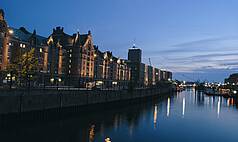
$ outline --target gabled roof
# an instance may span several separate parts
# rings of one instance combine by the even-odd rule
[[[25,27],[21,27],[18,29],[14,28],[10,28],[12,31],[13,29],[13,35],[12,33],[13,38],[17,39],[24,42],[29,42],[30,39],[33,35],[33,33],[31,33],[24,28]],[[36,35],[37,45],[46,45],[46,42],[47,38],[39,35]]]
[[[59,44],[66,45],[73,45],[75,41],[76,42],[78,43],[78,41],[80,45],[84,45],[86,42],[90,33],[86,34],[79,35],[81,34],[77,33],[76,33],[72,35],[67,34],[64,32],[64,28],[62,27],[57,27],[53,29],[53,33],[51,34],[49,38],[52,36],[53,40],[57,42],[57,40],[61,43]],[[77,36],[80,35],[79,37]]]
[[[88,34],[82,34],[84,35],[80,35],[80,44],[83,45],[85,44],[88,38]]]

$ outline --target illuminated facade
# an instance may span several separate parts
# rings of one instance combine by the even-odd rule
[[[0,71],[4,71],[7,69],[8,65],[13,63],[17,63],[19,58],[25,53],[30,50],[34,48],[35,50],[34,55],[36,59],[37,57],[38,63],[38,68],[37,72],[39,72],[39,77],[34,83],[34,85],[37,81],[38,84],[40,81],[38,80],[43,72],[46,71],[47,55],[46,57],[47,48],[46,39],[48,39],[38,35],[37,35],[35,29],[32,33],[27,30],[23,27],[19,28],[20,29],[13,28],[8,26],[4,18],[4,14],[3,10],[0,10]],[[5,79],[5,77],[4,72],[1,72],[1,80],[6,80]],[[20,63],[18,68],[22,68]],[[29,74],[31,74],[30,71]]]
[[[160,70],[160,80],[166,81],[167,80],[172,80],[172,72],[167,71],[163,70]]]
[[[94,77],[94,48],[91,34],[90,30],[87,34],[82,34],[82,35],[77,32],[76,34],[70,35],[64,33],[63,28],[59,27],[56,27],[56,29],[53,29],[53,33],[49,36],[48,41],[47,41],[49,49],[48,62],[48,68],[50,75],[50,79],[57,82],[59,78],[61,82],[62,81],[63,81],[65,85],[81,86],[85,86],[87,82],[92,82]]]
[[[28,31],[23,27],[21,27],[18,29],[12,28],[7,26],[6,22],[4,19],[4,13],[1,9],[0,12],[0,34],[1,32],[0,39],[0,44],[1,50],[0,54],[1,58],[0,60],[1,70],[5,70],[8,64],[11,63],[15,62],[15,60],[27,51],[28,51],[33,48],[35,48],[35,55],[38,60],[38,70],[43,72],[46,68],[46,64],[47,56],[46,57],[47,49],[46,38],[45,38],[41,36],[37,35],[35,29],[32,33]]]
[[[33,48],[35,49],[34,56],[38,59],[37,82],[38,85],[59,85],[81,87],[85,87],[91,83],[105,88],[116,87],[126,87],[131,82],[140,87],[151,85],[155,85],[158,81],[172,79],[172,72],[162,71],[156,68],[141,63],[142,50],[134,46],[128,50],[128,60],[117,58],[110,51],[102,52],[93,44],[92,35],[90,31],[86,34],[81,34],[78,32],[72,35],[66,34],[62,27],[56,27],[48,38],[36,34],[36,31],[30,32],[23,27],[18,29],[9,27],[5,19],[3,10],[0,10],[0,71],[5,71],[8,64],[13,63],[26,52]]]
[[[101,52],[96,46],[95,51],[95,67],[94,65],[95,74],[94,72],[96,84],[102,87],[110,88],[111,87],[126,86],[130,80],[130,69],[128,65],[127,60],[121,59],[118,58],[112,55],[112,52],[107,51],[105,52]]]
[[[95,46],[95,51],[94,58],[95,56],[94,69],[94,77],[96,81],[99,80],[97,81],[102,81],[104,77],[104,72],[103,74],[104,68],[104,53],[99,50],[97,46]]]
[[[147,66],[143,63],[140,64],[140,69],[139,82],[139,86],[142,87],[145,85],[145,70],[146,72],[145,66]]]
[[[156,85],[159,81],[164,81],[171,80],[172,78],[172,73],[168,71],[163,71],[150,65],[147,65],[143,63],[141,63],[141,57],[142,53],[141,49],[138,48],[134,46],[128,50],[128,60],[129,66],[131,69],[131,80],[134,84],[136,86],[140,87]]]
[[[8,61],[8,56],[9,44],[8,46],[9,40],[9,33],[10,35],[8,27],[6,20],[5,22],[4,12],[1,8],[0,10],[0,41],[1,55],[0,66],[1,64],[1,69],[6,69],[6,68]]]

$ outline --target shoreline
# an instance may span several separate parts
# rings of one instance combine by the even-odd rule
[[[154,88],[136,89],[131,92],[127,90],[93,90],[77,91],[59,90],[30,90],[30,92],[9,90],[5,92],[1,91],[0,100],[0,116],[7,115],[17,115],[35,112],[49,111],[56,112],[62,112],[66,110],[74,110],[74,109],[78,110],[83,107],[105,105],[105,104],[109,105],[110,103],[114,104],[115,103],[127,102],[127,101],[131,102],[134,100],[138,100],[149,97],[158,96],[163,96],[163,94],[168,94],[174,91],[172,86],[169,86],[161,88]],[[30,93],[31,95],[26,95]]]

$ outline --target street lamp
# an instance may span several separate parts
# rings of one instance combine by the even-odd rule
[[[9,34],[11,34],[11,35],[15,32],[11,29],[8,30]]]
[[[54,78],[51,78],[50,81],[52,85],[54,82]]]
[[[11,73],[8,73],[7,76],[7,82],[10,82],[9,87],[11,90],[12,86],[11,88],[12,83],[11,78],[12,80]]]
[[[58,91],[58,87],[62,80],[61,78],[58,78],[57,83],[57,89]]]

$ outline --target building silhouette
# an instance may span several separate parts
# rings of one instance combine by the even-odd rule
[[[141,80],[140,81],[140,76],[142,76],[140,69],[141,71],[141,59],[142,53],[141,49],[138,48],[134,46],[131,48],[129,48],[128,52],[128,56],[129,66],[131,69],[131,80],[133,84],[137,86],[138,85],[140,84]]]
[[[0,66],[1,80],[0,84],[4,83],[7,73],[7,68],[10,64],[14,64],[16,60],[32,49],[35,51],[34,56],[38,61],[36,76],[33,82],[34,86],[54,86],[83,87],[87,87],[92,88],[93,86],[97,86],[101,88],[127,88],[129,84],[133,84],[136,87],[141,87],[154,85],[161,80],[167,81],[166,80],[172,79],[172,72],[161,70],[150,65],[147,65],[141,62],[142,54],[142,50],[134,46],[128,50],[128,59],[122,59],[115,56],[109,51],[100,51],[98,46],[94,45],[91,31],[85,34],[78,33],[70,34],[65,33],[63,27],[58,27],[54,28],[52,33],[47,37],[41,36],[37,34],[36,30],[29,32],[26,28],[22,27],[18,29],[8,26],[5,18],[4,11],[0,9]],[[20,66],[20,64],[16,66]]]

